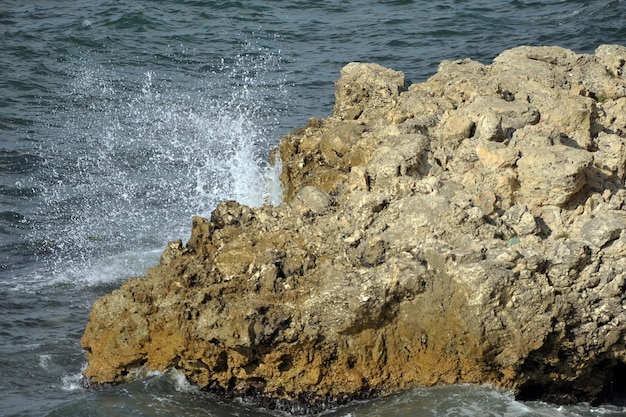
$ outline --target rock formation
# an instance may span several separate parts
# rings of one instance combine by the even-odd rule
[[[332,116],[315,120],[282,138],[273,158],[281,158],[284,201],[281,205],[250,208],[231,201],[220,203],[209,219],[194,217],[189,243],[173,242],[166,247],[159,266],[95,302],[82,342],[89,364],[83,374],[95,384],[121,382],[139,368],[162,370],[175,366],[197,385],[227,395],[259,398],[278,408],[302,403],[312,410],[358,398],[388,394],[412,387],[459,383],[488,383],[515,391],[520,399],[541,399],[556,402],[626,401],[626,188],[626,47],[602,45],[592,54],[579,54],[557,47],[521,47],[503,52],[489,66],[468,59],[441,63],[437,73],[425,82],[405,87],[404,74],[373,64],[348,63],[336,83],[336,103]]]

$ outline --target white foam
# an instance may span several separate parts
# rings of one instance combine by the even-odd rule
[[[176,369],[172,369],[166,372],[166,376],[174,383],[174,387],[176,391],[183,392],[198,392],[200,388],[190,383],[182,372]]]
[[[276,154],[276,158],[274,165],[270,165],[265,172],[265,184],[263,196],[263,203],[266,204],[276,206],[282,202],[283,195],[282,184],[281,186],[280,176],[282,172],[282,161],[278,152]]]
[[[38,365],[43,369],[48,369],[50,360],[51,360],[51,355],[47,354],[40,354],[39,357]]]
[[[61,387],[64,391],[71,391],[84,390],[83,380],[84,381],[83,371],[87,368],[87,363],[84,363],[81,368],[81,372],[75,374],[65,375],[62,376],[61,379],[62,384]]]
[[[42,150],[44,178],[34,180],[34,185],[44,190],[44,201],[39,212],[47,227],[35,230],[32,240],[42,242],[41,267],[18,285],[23,285],[30,280],[39,280],[44,284],[67,282],[89,285],[112,281],[134,275],[144,275],[146,267],[153,266],[166,242],[188,237],[192,215],[208,216],[219,201],[232,199],[251,206],[281,203],[280,164],[270,167],[267,161],[269,144],[278,141],[273,129],[278,122],[276,111],[268,110],[269,102],[286,93],[280,80],[265,80],[267,74],[277,74],[278,57],[270,53],[259,53],[258,45],[250,45],[256,54],[241,54],[231,61],[221,61],[219,70],[200,77],[196,74],[162,73],[150,68],[139,69],[137,74],[117,73],[114,65],[103,66],[87,52],[80,60],[68,63],[68,69],[74,76],[74,83],[68,88],[67,104],[49,116],[50,140]]]
[[[62,376],[62,389],[65,391],[74,391],[81,390],[84,388],[81,384],[83,378],[82,374],[78,373],[80,374],[66,375]]]
[[[198,392],[199,388],[189,382],[183,372],[173,367],[163,371],[159,371],[141,367],[131,372],[128,376],[128,380],[144,380],[149,381],[153,379],[160,379],[162,378],[168,381],[177,392]]]
[[[18,280],[13,283],[12,290],[20,292],[35,293],[46,287],[70,283],[78,288],[83,287],[111,283],[136,276],[144,276],[147,269],[157,265],[163,248],[141,251],[129,251],[100,258],[71,259],[55,258],[47,264],[42,264],[41,267]]]

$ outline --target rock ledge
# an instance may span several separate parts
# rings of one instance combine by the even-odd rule
[[[426,82],[405,87],[404,74],[373,64],[348,63],[336,84],[336,104],[331,117],[310,120],[308,125],[283,137],[274,158],[281,157],[284,202],[276,207],[249,208],[231,201],[220,203],[209,219],[194,217],[190,241],[170,243],[163,253],[160,265],[95,302],[82,342],[89,363],[83,374],[94,384],[121,382],[137,368],[160,370],[175,367],[200,387],[227,395],[260,398],[269,406],[300,412],[313,411],[353,399],[389,394],[416,386],[461,383],[488,383],[514,391],[520,399],[541,399],[559,403],[582,401],[624,403],[626,399],[626,221],[624,181],[626,177],[626,47],[602,45],[590,56],[555,47],[521,47],[503,52],[488,66],[468,59],[441,63],[437,73]]]

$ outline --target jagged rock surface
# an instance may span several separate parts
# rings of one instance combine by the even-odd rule
[[[176,366],[195,384],[227,395],[263,397],[274,405],[301,403],[314,409],[354,398],[386,394],[416,386],[456,383],[489,383],[516,391],[519,398],[555,401],[624,401],[626,392],[626,240],[625,181],[626,173],[626,47],[602,45],[590,56],[555,47],[521,47],[503,52],[489,66],[470,60],[443,62],[429,81],[405,87],[404,74],[372,64],[348,64],[336,84],[336,105],[332,116],[316,120],[280,139],[284,204],[253,208],[223,201],[209,219],[194,218],[190,242],[171,242],[164,252],[159,266],[140,278],[132,279],[95,303],[82,341],[89,363],[84,373],[93,383],[119,382],[139,367],[161,370]]]

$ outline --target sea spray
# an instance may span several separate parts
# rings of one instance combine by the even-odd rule
[[[268,80],[268,72],[275,72],[280,61],[278,56],[257,46],[247,45],[253,51],[227,59],[222,58],[206,72],[180,74],[141,68],[135,74],[119,71],[113,63],[106,65],[84,57],[67,63],[68,88],[67,95],[55,111],[44,118],[49,139],[42,149],[42,168],[33,183],[44,191],[38,215],[42,222],[34,231],[32,240],[38,243],[44,272],[32,276],[54,275],[52,282],[64,281],[88,283],[117,280],[142,273],[157,262],[160,251],[167,241],[188,236],[190,220],[193,215],[208,215],[219,201],[233,199],[250,206],[280,203],[279,166],[267,163],[269,148],[276,144],[279,113],[287,107],[286,83],[276,79]]]

